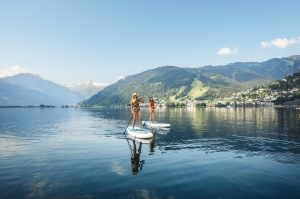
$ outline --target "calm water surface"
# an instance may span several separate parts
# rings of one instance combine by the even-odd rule
[[[172,124],[170,129],[150,129],[154,136],[153,140],[141,141],[133,141],[123,134],[131,116],[130,109],[120,108],[85,109],[41,108],[1,108],[0,113],[0,198],[123,198],[164,198],[169,199],[194,198],[300,198],[300,110],[285,108],[239,108],[235,109],[219,108],[157,108],[157,120]],[[144,119],[148,118],[149,114],[148,109],[142,109]]]

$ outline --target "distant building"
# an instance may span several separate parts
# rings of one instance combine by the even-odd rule
[[[300,100],[296,100],[294,101],[288,101],[283,104],[285,106],[299,106],[300,104]]]

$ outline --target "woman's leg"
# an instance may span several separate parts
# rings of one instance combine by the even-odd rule
[[[157,111],[153,110],[154,120],[155,123],[156,121],[156,112]]]
[[[143,128],[142,121],[142,114],[140,110],[139,109],[138,114],[140,126],[140,128]]]
[[[149,121],[151,122],[152,118],[152,112],[151,108],[149,109],[150,115]]]
[[[134,128],[136,120],[136,112],[134,112],[133,116],[132,127],[132,131],[134,131]]]

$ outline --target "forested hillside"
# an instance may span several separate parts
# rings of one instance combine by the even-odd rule
[[[281,93],[281,95],[274,101],[276,105],[277,104],[283,104],[284,102],[291,101],[300,100],[300,69],[298,72],[288,76],[281,80],[278,80],[264,87],[269,88],[271,89],[269,90],[275,90]]]
[[[203,71],[211,71],[211,72],[228,78],[240,82],[245,82],[254,81],[258,85],[262,85],[260,77],[263,76],[269,80],[276,80],[280,79],[297,72],[300,68],[300,55],[291,56],[286,58],[276,58],[263,62],[238,62],[230,64],[223,66],[207,66],[203,67]]]
[[[234,92],[247,87],[240,83],[221,76],[216,74],[211,74],[207,73],[203,75],[198,71],[172,66],[166,66],[164,67],[160,67],[156,69],[146,71],[142,73],[126,77],[124,80],[119,80],[118,82],[107,87],[81,104],[84,106],[96,106],[122,105],[128,104],[130,102],[132,93],[136,92],[145,99],[147,99],[151,96],[157,99],[162,99],[166,101],[178,99],[211,99],[222,96],[223,97],[233,92]]]
[[[229,96],[233,93],[243,90],[249,89],[256,86],[260,86],[294,73],[300,69],[300,55],[283,58],[275,58],[261,63],[255,62],[238,62],[221,66],[207,66],[196,68],[182,68],[174,66],[165,66],[150,70],[137,74],[129,76],[107,87],[79,105],[86,106],[97,106],[124,105],[130,102],[132,93],[136,92],[146,100],[151,96],[158,99],[162,99],[166,101],[182,100],[186,99],[195,100],[211,100],[224,97]]]

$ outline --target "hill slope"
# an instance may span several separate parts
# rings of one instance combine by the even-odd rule
[[[181,68],[174,66],[169,66],[161,67],[126,77],[124,80],[120,80],[114,84],[108,86],[81,104],[83,106],[97,106],[120,105],[129,104],[132,92],[136,92],[145,99],[151,96],[168,101],[171,100],[181,100],[188,99],[209,100],[228,96],[232,93],[269,83],[277,79],[280,79],[290,74],[297,72],[300,68],[300,56],[297,55],[285,58],[275,58],[261,63],[255,62],[238,62],[222,66],[207,66],[196,68]]]
[[[7,83],[0,79],[0,106],[28,106],[30,105],[37,106],[42,104],[47,105],[61,105],[64,103],[61,101],[53,98],[49,96],[34,90],[28,89],[25,88],[20,86]]]
[[[132,92],[136,92],[147,100],[151,96],[165,100],[176,99],[195,99],[200,97],[209,90],[215,89],[219,88],[221,90],[228,86],[230,86],[233,90],[243,88],[242,84],[223,78],[223,85],[218,84],[213,78],[208,78],[188,69],[171,66],[167,66],[161,67],[152,70],[148,70],[139,74],[129,76],[105,88],[81,104],[84,106],[96,106],[94,105],[106,106],[114,104],[117,105],[129,104]]]
[[[300,55],[295,55],[290,57],[282,58],[276,58],[263,62],[238,62],[230,64],[223,66],[211,66],[203,67],[203,69],[208,70],[212,72],[223,76],[239,82],[248,82],[252,80],[256,81],[258,86],[265,83],[259,81],[261,76],[265,77],[269,81],[280,79],[286,76],[291,75],[297,72],[300,68]]]

